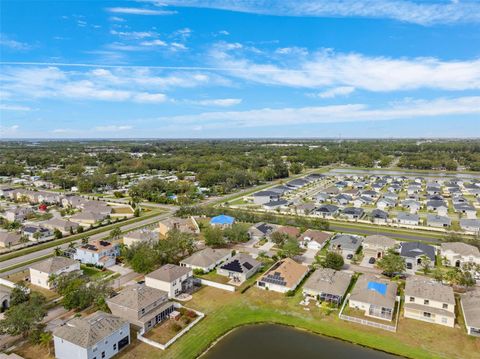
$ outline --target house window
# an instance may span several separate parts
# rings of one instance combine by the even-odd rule
[[[447,318],[446,317],[442,317],[441,320],[442,323],[446,324],[447,322]]]
[[[424,311],[423,316],[427,318],[431,318],[431,313],[427,312],[425,312]]]
[[[113,343],[113,350],[116,351],[117,347],[117,346],[116,342],[114,345]]]
[[[414,302],[415,300],[415,298],[414,297],[410,297],[409,301],[410,299],[410,302]]]
[[[429,305],[429,300],[427,299],[424,300],[424,305]]]
[[[102,359],[105,358],[105,351],[103,351],[101,355],[101,357]]]
[[[448,309],[448,304],[444,303],[443,303],[442,307],[444,308],[442,309]]]

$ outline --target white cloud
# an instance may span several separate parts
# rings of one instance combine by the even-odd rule
[[[162,103],[166,101],[168,97],[164,94],[160,93],[139,93],[134,96],[134,101],[142,103]]]
[[[26,106],[17,105],[5,104],[0,104],[0,110],[13,111],[31,111],[32,109],[30,107]]]
[[[142,39],[154,37],[158,36],[159,35],[155,32],[149,31],[133,31],[129,32],[112,30],[111,29],[110,34],[122,37],[122,38],[133,39]]]
[[[349,87],[377,92],[400,91],[427,88],[447,90],[464,90],[480,88],[480,59],[460,61],[444,61],[434,58],[410,58],[371,57],[355,53],[336,53],[331,50],[318,51],[307,57],[290,56],[290,54],[281,54],[277,64],[272,63],[272,54],[266,54],[264,62],[259,60],[255,62],[249,59],[249,52],[237,44],[218,43],[210,51],[210,58],[215,67],[224,69],[232,76],[259,83],[265,84],[304,88]]]
[[[345,0],[341,1],[323,0],[303,0],[289,1],[267,0],[258,1],[244,0],[225,0],[221,1],[201,0],[164,0],[161,5],[187,6],[209,8],[250,13],[286,16],[331,17],[354,17],[395,19],[400,21],[424,25],[443,23],[472,22],[480,22],[480,3],[476,1],[456,1],[448,3],[443,0],[420,1],[396,0]]]
[[[471,97],[447,98],[441,98],[430,100],[405,100],[382,107],[370,107],[365,104],[351,104],[293,108],[280,108],[276,109],[266,108],[244,111],[212,112],[206,112],[196,115],[188,115],[176,116],[162,119],[184,124],[207,126],[211,128],[226,127],[249,127],[280,126],[296,124],[349,122],[358,121],[376,121],[401,119],[405,120],[457,115],[473,115],[480,114],[480,95]]]
[[[16,134],[18,129],[20,128],[20,126],[15,124],[16,125],[6,126],[1,126],[0,124],[0,138],[4,136],[11,136]]]
[[[325,99],[326,98],[333,98],[337,96],[345,96],[350,94],[354,92],[356,88],[348,86],[344,86],[342,87],[338,87],[332,88],[314,95],[314,97],[317,97]]]
[[[117,16],[113,16],[109,18],[111,21],[118,22],[123,22],[127,21],[123,18]]]
[[[0,46],[7,47],[11,49],[16,50],[22,51],[31,49],[31,45],[30,45],[26,43],[17,41],[12,39],[8,37],[4,34],[0,34]]]
[[[57,128],[59,129],[55,129],[51,131],[52,133],[56,134],[60,134],[73,133],[77,132],[77,131],[73,129]]]
[[[170,49],[174,51],[181,50],[187,50],[187,47],[183,44],[177,42],[173,42],[169,45],[171,45]]]
[[[189,101],[190,103],[202,106],[208,106],[227,107],[234,106],[240,104],[242,101],[242,99],[232,98],[225,98],[223,99],[215,99],[199,100]]]
[[[129,125],[108,125],[104,126],[99,126],[95,127],[95,131],[104,132],[116,132],[125,131],[133,129],[133,126]]]
[[[124,7],[114,7],[110,8],[107,8],[107,12],[108,11],[112,13],[122,14],[143,15],[171,15],[176,13],[175,11],[161,10],[157,10],[140,8]]]
[[[161,40],[157,39],[149,41],[144,41],[139,44],[142,46],[148,46],[146,47],[155,46],[167,46],[167,43]]]

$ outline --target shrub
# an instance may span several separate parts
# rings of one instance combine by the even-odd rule
[[[182,326],[180,324],[176,323],[175,322],[172,326],[172,328],[175,332],[179,332],[182,328]]]

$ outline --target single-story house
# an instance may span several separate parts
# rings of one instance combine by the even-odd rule
[[[309,272],[309,267],[299,264],[290,258],[286,258],[277,262],[261,276],[257,282],[257,288],[266,289],[282,293],[294,290],[301,282]]]
[[[173,230],[177,230],[183,233],[194,234],[199,234],[200,230],[198,225],[194,217],[184,218],[174,217],[169,218],[159,222],[159,234],[164,237],[166,237],[169,231]]]
[[[0,247],[4,248],[8,248],[15,245],[20,243],[21,241],[21,235],[17,233],[13,232],[0,231]]]
[[[80,270],[80,262],[66,257],[60,256],[55,256],[33,264],[29,267],[30,281],[32,284],[46,289],[52,289],[52,281],[51,283],[52,276],[57,276],[68,273]]]
[[[362,218],[364,214],[364,210],[362,208],[354,207],[348,207],[342,210],[342,216],[344,216],[350,219],[360,219]]]
[[[395,282],[391,282],[378,276],[376,276],[369,274],[363,274],[358,279],[353,289],[349,299],[349,307],[364,311],[364,316],[372,317],[388,321],[392,320],[395,309],[395,305],[397,298],[397,293],[398,287]]]
[[[320,301],[325,301],[340,306],[351,282],[353,274],[341,271],[337,271],[329,268],[319,268],[308,278],[303,287],[303,292],[304,296],[314,297]]]
[[[414,273],[418,271],[423,268],[423,264],[425,264],[423,260],[424,257],[428,258],[429,267],[434,266],[435,262],[435,249],[433,246],[420,242],[402,242],[400,246],[400,256],[405,258],[406,270]]]
[[[316,208],[314,212],[315,214],[324,218],[332,218],[334,215],[338,213],[339,209],[339,207],[329,204],[325,204],[327,205],[318,206],[320,207]]]
[[[372,217],[373,223],[379,224],[383,224],[387,223],[388,217],[388,213],[382,210],[378,209],[374,209],[370,214],[371,219]]]
[[[396,201],[392,199],[388,198],[385,197],[377,201],[376,205],[377,207],[378,208],[383,210],[387,208],[391,208],[396,206]]]
[[[461,305],[464,319],[468,334],[472,336],[480,337],[480,290],[478,289],[466,293],[461,296]]]
[[[262,222],[254,225],[249,228],[248,232],[251,239],[259,239],[257,240],[265,239],[269,239],[271,234],[275,232],[278,227],[279,226]]]
[[[346,234],[338,234],[330,240],[330,250],[339,252],[342,256],[346,257],[350,254],[354,256],[360,248],[362,244],[363,238],[359,236]]]
[[[412,226],[414,226],[418,225],[419,221],[419,217],[417,214],[402,212],[398,212],[397,215],[397,222],[401,224]]]
[[[410,213],[417,213],[420,209],[422,206],[420,202],[416,200],[409,199],[402,201],[401,206],[410,210]]]
[[[427,225],[430,226],[434,227],[445,228],[450,227],[451,223],[451,218],[447,216],[442,216],[438,215],[428,214],[427,217]]]
[[[133,231],[123,234],[123,244],[128,247],[129,247],[135,244],[149,242],[154,242],[159,240],[159,232],[146,229],[141,229]]]
[[[365,238],[362,244],[365,257],[382,258],[387,251],[394,248],[396,244],[395,240],[389,237],[381,235],[370,235]]]
[[[42,222],[41,221],[42,226],[52,230],[58,229],[62,234],[68,234],[77,231],[79,224],[68,220],[64,220],[59,218],[52,218],[46,221]]]
[[[298,239],[302,248],[305,248],[317,250],[321,250],[325,244],[331,236],[331,234],[324,232],[316,230],[309,229],[303,233]]]
[[[236,220],[232,217],[227,215],[220,215],[213,217],[210,221],[210,225],[215,226],[224,227],[228,227],[232,225],[235,221]]]
[[[253,203],[258,205],[262,205],[267,203],[269,202],[276,201],[280,200],[281,195],[277,192],[266,190],[264,191],[260,191],[253,194]]]
[[[36,241],[40,239],[46,238],[52,235],[52,231],[49,230],[49,229],[39,225],[35,225],[31,224],[33,225],[27,225],[22,228],[22,235],[26,237],[31,241]]]
[[[460,242],[449,242],[441,244],[441,256],[446,258],[447,265],[456,267],[461,268],[464,264],[471,263],[475,264],[480,265],[480,252],[478,248],[472,245]]]
[[[460,219],[460,226],[462,229],[463,230],[468,232],[479,233],[480,231],[480,220],[478,219]]]
[[[445,285],[430,278],[418,276],[411,276],[407,278],[404,293],[405,297],[404,312],[404,317],[423,321],[431,323],[444,325],[453,328],[455,324],[455,299],[453,289],[449,286]]]
[[[266,203],[263,204],[263,208],[267,210],[288,209],[288,207],[290,203],[289,201],[283,199],[279,199],[279,200]]]
[[[87,225],[92,225],[102,221],[108,216],[100,213],[88,211],[82,211],[75,214],[70,217],[70,221],[73,222],[86,226]]]
[[[130,326],[128,321],[118,317],[101,311],[98,311],[85,317],[75,317],[64,324],[58,327],[53,331],[53,335],[55,351],[55,358],[60,359],[91,359],[95,358],[100,359],[108,359],[113,357],[123,349],[130,344]]]
[[[286,235],[291,238],[297,238],[301,233],[300,229],[298,227],[288,226],[278,226],[275,232],[282,233],[280,234]]]
[[[261,267],[262,263],[252,258],[249,254],[239,253],[233,257],[228,260],[217,268],[217,273],[220,275],[226,276],[236,283],[242,283],[249,278],[255,274]]]
[[[183,293],[189,290],[193,287],[193,272],[191,268],[171,264],[167,264],[150,273],[145,276],[145,285],[151,287],[164,291],[168,293],[169,298],[174,298]]]
[[[201,270],[206,273],[211,271],[220,264],[231,258],[233,252],[229,249],[214,249],[207,247],[194,253],[190,256],[182,260],[180,263],[181,266],[186,267],[193,269]]]

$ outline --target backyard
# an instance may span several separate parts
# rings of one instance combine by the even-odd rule
[[[179,317],[174,319],[170,318],[166,320],[149,331],[144,335],[147,338],[155,341],[161,344],[165,344],[192,322],[199,316],[195,312],[188,310],[184,308],[179,308]]]

